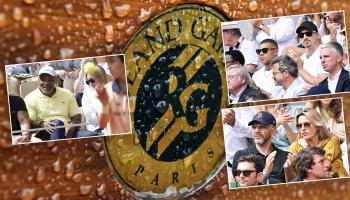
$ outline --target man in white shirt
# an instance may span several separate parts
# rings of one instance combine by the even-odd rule
[[[298,75],[298,72],[297,63],[293,60],[288,55],[284,55],[282,56],[277,57],[272,61],[273,71],[273,80],[274,78],[276,84],[276,88],[273,92],[272,95],[272,99],[289,98],[297,97],[304,94],[305,93],[304,89],[307,85],[303,82],[301,80],[297,79]]]
[[[321,65],[320,54],[321,37],[318,32],[318,29],[315,24],[309,21],[305,21],[297,28],[296,32],[298,36],[306,50],[305,54],[302,54],[300,58],[296,55],[296,53],[291,50],[287,54],[297,61],[298,67],[300,77],[308,84],[315,86],[319,84],[323,79],[327,77],[327,73],[323,69]]]
[[[350,81],[349,72],[343,68],[344,64],[342,63],[343,57],[343,51],[342,47],[339,43],[335,42],[329,42],[331,43],[324,44],[320,47],[321,49],[321,55],[320,55],[322,66],[325,71],[329,73],[329,76],[322,81],[321,81],[319,85],[313,88],[313,90],[323,88],[328,88],[331,93],[334,93],[350,91]],[[311,95],[308,92],[307,95]]]
[[[224,22],[223,24],[222,22],[223,37],[225,48],[224,46],[225,51],[237,49],[237,50],[241,51],[244,56],[245,60],[245,64],[244,66],[247,71],[251,73],[254,73],[258,64],[258,57],[253,50],[257,48],[256,47],[255,43],[249,40],[244,38],[241,33],[239,26],[237,22]]]
[[[268,93],[269,97],[271,95],[275,88],[275,83],[273,78],[271,61],[278,55],[278,47],[277,42],[271,39],[264,39],[260,44],[258,49],[256,49],[256,53],[259,55],[259,59],[260,61],[264,66],[256,72],[254,73],[252,78],[254,82],[263,92]]]

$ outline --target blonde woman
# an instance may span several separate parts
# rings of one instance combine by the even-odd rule
[[[342,152],[340,146],[340,142],[338,137],[331,134],[328,129],[325,121],[319,113],[314,109],[307,109],[296,115],[295,119],[295,123],[298,131],[298,139],[291,144],[289,148],[289,152],[293,154],[297,154],[305,148],[312,146],[318,146],[323,148],[326,152],[325,156],[329,167],[331,176],[336,177],[336,176],[343,177],[348,175],[344,167],[342,160]]]

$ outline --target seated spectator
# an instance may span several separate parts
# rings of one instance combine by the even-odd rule
[[[350,81],[349,72],[343,68],[343,62],[342,64],[343,56],[343,50],[340,44],[336,42],[330,42],[332,43],[323,44],[321,47],[321,52],[320,56],[322,65],[325,71],[329,73],[328,77],[321,81],[318,86],[314,86],[317,88],[328,88],[331,93],[334,93],[350,91]],[[310,93],[305,94],[310,96]]]
[[[276,86],[275,90],[272,93],[272,99],[288,98],[297,97],[304,94],[305,93],[304,89],[308,86],[298,78],[298,70],[296,62],[289,57],[290,56],[284,55],[286,56],[279,56],[272,60],[273,72],[273,79],[275,80]]]
[[[29,130],[30,128],[30,122],[28,112],[25,103],[21,97],[17,96],[9,95],[9,100],[11,117],[11,121],[12,131]],[[20,133],[13,133],[13,136],[19,136],[14,138],[17,140],[12,142],[15,143],[13,144],[30,142],[31,140],[31,133],[28,131],[24,131]]]
[[[249,155],[242,156],[238,159],[237,163],[237,169],[234,173],[235,180],[239,183],[239,187],[246,187],[253,186],[262,185],[261,181],[264,179],[263,174],[263,170],[264,166],[263,162],[259,156],[253,154],[249,154]]]
[[[285,183],[285,177],[283,167],[284,163],[286,162],[288,153],[275,147],[272,143],[272,138],[276,131],[276,120],[273,115],[266,111],[258,112],[248,124],[248,125],[252,127],[253,137],[255,143],[249,147],[245,149],[237,151],[233,159],[233,164],[232,169],[234,174],[237,169],[239,157],[247,155],[254,154],[260,157],[263,161],[264,165],[263,175],[264,179],[264,184],[268,184]]]
[[[271,39],[264,39],[260,44],[258,49],[256,49],[256,53],[259,55],[259,59],[260,61],[264,66],[253,74],[252,78],[257,87],[268,94],[270,97],[271,93],[275,90],[275,83],[273,79],[272,61],[278,54],[278,47],[277,42]]]
[[[81,137],[96,136],[97,134],[93,132],[83,131],[76,125],[81,124],[81,112],[72,93],[67,90],[57,87],[56,86],[56,72],[51,66],[43,66],[38,73],[39,79],[39,87],[27,95],[25,99],[31,122],[31,128],[45,128],[46,130],[39,131],[39,133],[35,136],[43,140],[63,139],[66,138]],[[55,126],[63,126],[72,125],[74,126],[68,126],[67,131],[63,128],[55,128]]]
[[[322,117],[316,110],[312,109],[307,109],[296,115],[295,119],[295,123],[298,131],[298,139],[292,143],[289,148],[289,152],[293,154],[297,154],[304,149],[311,146],[318,146],[323,148],[326,152],[325,156],[328,163],[331,169],[331,176],[335,176],[339,175],[341,177],[347,176],[347,173],[344,167],[342,160],[342,154],[340,146],[340,142],[338,138],[330,133],[328,129],[325,121]]]
[[[344,22],[344,18],[342,12],[342,11],[338,12],[328,12],[325,14],[325,18],[324,22],[325,26],[325,35],[320,39],[322,39],[322,43],[337,42],[340,44],[345,44],[345,40],[346,40],[344,28],[345,28]]]
[[[329,167],[327,164],[325,157],[326,152],[323,148],[315,146],[311,146],[299,152],[296,159],[295,170],[298,176],[290,182],[308,181],[315,180],[317,180],[326,179],[330,177]]]
[[[121,55],[119,56],[114,56],[106,57],[110,73],[113,76],[114,80],[110,82],[103,86],[96,87],[96,90],[98,97],[102,104],[102,108],[99,114],[99,124],[100,128],[107,128],[107,134],[123,134],[131,132],[131,123],[129,105],[127,90],[125,69],[123,56]]]
[[[101,103],[97,97],[96,87],[99,85],[105,85],[107,82],[107,75],[103,68],[99,65],[95,65],[93,72],[86,74],[84,95],[82,97],[82,110],[84,114],[87,123],[86,127],[88,131],[93,131],[100,134],[103,134],[103,129],[100,128],[98,122],[98,114],[100,111],[102,107]]]
[[[240,65],[234,64],[236,65],[232,65],[226,69],[227,83],[228,84],[229,96],[230,103],[243,102],[247,101],[245,95],[255,90],[254,88],[250,86],[250,85],[252,81],[250,76],[248,72]]]
[[[243,66],[244,66],[245,62],[245,59],[242,53],[238,50],[229,50],[225,52],[225,58],[226,68],[227,68],[232,65],[235,64],[239,64]]]

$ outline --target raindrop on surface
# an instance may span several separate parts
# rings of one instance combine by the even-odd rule
[[[103,7],[102,12],[103,10],[103,17],[106,19],[108,19],[112,16],[113,12],[113,11],[110,4],[110,0],[102,0]]]
[[[32,31],[32,37],[34,46],[37,46],[41,44],[42,40],[40,33],[38,30],[39,29],[34,28]]]
[[[6,24],[6,15],[4,13],[0,13],[0,28],[4,27]]]
[[[101,184],[98,188],[97,186],[96,192],[97,190],[97,195],[99,196],[103,196],[105,192],[106,188],[106,185],[105,184]]]
[[[51,200],[60,200],[60,194],[58,193],[56,193],[51,196]]]
[[[106,42],[112,42],[114,37],[114,33],[113,26],[111,25],[106,25],[105,28],[105,38]]]
[[[118,30],[121,30],[125,28],[126,24],[126,22],[117,22],[116,26]],[[1,19],[0,18],[0,20],[1,20]]]
[[[71,161],[67,163],[66,168],[66,176],[67,178],[71,178],[73,175],[74,170],[74,166],[73,161]]]
[[[91,190],[92,189],[92,185],[81,185],[80,188],[80,193],[81,195],[85,195],[89,194],[89,193]]]
[[[106,49],[107,54],[108,53],[112,52],[114,48],[114,44],[112,44],[106,45],[108,44],[105,45]]]
[[[258,9],[258,5],[256,1],[257,0],[254,0],[250,1],[250,2],[248,6],[248,9],[252,12],[256,11]]]
[[[69,15],[74,15],[74,9],[72,4],[70,3],[68,3],[64,5],[66,13]]]
[[[76,174],[72,177],[72,181],[76,183],[80,182],[82,179],[82,173],[78,173]]]
[[[58,25],[58,33],[61,35],[65,34],[64,33],[64,28],[61,24],[59,27]]]
[[[38,170],[35,180],[38,182],[42,182],[45,178],[45,172],[44,167],[40,167]]]
[[[97,7],[97,3],[91,3],[87,5],[89,6],[89,8],[93,10],[95,10]]]
[[[56,172],[60,171],[60,161],[58,158],[53,164],[53,168],[54,172]]]
[[[102,147],[102,143],[101,143],[95,141],[91,142],[91,144],[92,148],[96,151],[99,151]]]
[[[44,52],[43,56],[45,60],[46,59],[47,60],[51,58],[52,54],[51,55],[51,50],[50,49],[46,49]]]
[[[327,1],[323,1],[321,4],[321,7],[322,11],[327,11],[328,9],[328,2]]]
[[[157,110],[161,113],[165,113],[167,111],[168,107],[168,105],[166,101],[162,101],[158,102],[156,106]]]
[[[23,15],[21,8],[17,7],[16,6],[13,10],[13,17],[15,21],[18,21],[22,19]]]
[[[298,10],[299,9],[301,4],[300,0],[293,0],[291,3],[291,10],[294,11]]]
[[[139,16],[140,22],[143,22],[149,19],[151,14],[151,12],[146,10],[147,9],[142,8],[140,11],[140,15]]]
[[[160,84],[156,84],[155,86],[154,84],[153,91],[155,98],[159,98],[161,94],[161,85]]]
[[[65,48],[61,48],[60,51],[60,55],[62,59],[68,59],[73,57],[74,51],[73,49]]]
[[[58,153],[59,148],[57,147],[59,146],[56,146],[52,148],[51,152],[55,154]]]
[[[25,188],[27,189],[23,189],[20,195],[21,199],[24,200],[30,200],[34,199],[35,195],[35,189],[29,188]]]
[[[128,4],[122,4],[124,5],[116,6],[114,9],[117,16],[118,17],[122,18],[127,16],[130,11],[131,6]]]
[[[35,0],[23,0],[24,3],[29,4],[34,4],[35,2]]]
[[[23,17],[22,21],[22,25],[25,29],[26,28],[29,26],[29,18],[27,17]],[[0,26],[1,28],[1,24]]]

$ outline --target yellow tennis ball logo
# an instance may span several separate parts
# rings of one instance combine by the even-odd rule
[[[92,62],[88,62],[84,64],[84,71],[86,74],[90,74],[94,72],[96,68],[95,64]]]

